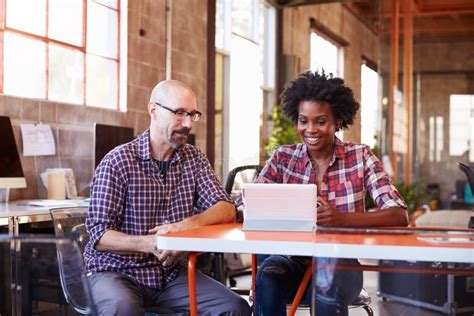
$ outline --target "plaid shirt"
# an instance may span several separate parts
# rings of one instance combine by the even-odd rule
[[[358,145],[348,142],[343,142],[336,138],[334,154],[323,177],[319,195],[340,212],[365,212],[365,198],[367,191],[373,199],[379,209],[385,209],[395,207],[407,208],[406,204],[396,189],[392,184],[388,175],[384,172],[382,164],[366,145]],[[316,183],[316,176],[306,145],[302,144],[279,146],[260,174],[256,181],[260,183],[296,183],[303,184]]]
[[[106,155],[97,168],[91,186],[91,199],[86,224],[90,239],[84,254],[87,272],[114,271],[124,273],[146,286],[161,289],[176,277],[183,264],[179,264],[164,268],[154,255],[146,253],[135,253],[121,254],[96,250],[95,247],[102,235],[108,230],[115,230],[131,235],[149,235],[148,231],[156,226],[180,221],[197,213],[202,212],[221,200],[232,202],[217,180],[205,155],[196,147],[187,145],[174,153],[166,177],[160,173],[151,156],[149,142],[149,129],[138,138],[114,149]]]

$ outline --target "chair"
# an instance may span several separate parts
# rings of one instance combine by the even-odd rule
[[[259,165],[247,165],[241,166],[235,168],[230,171],[227,177],[225,184],[225,189],[228,194],[234,197],[239,194],[242,187],[243,183],[250,183],[254,181],[262,169]]]
[[[252,183],[257,177],[262,169],[259,165],[245,165],[234,168],[230,171],[225,182],[225,190],[231,197],[235,199],[238,205],[241,203],[241,198],[240,193],[244,183]],[[225,279],[229,279],[230,286],[234,289],[233,290],[240,294],[248,292],[248,290],[235,289],[236,281],[235,278],[241,276],[251,274],[252,271],[250,266],[246,265],[238,267],[238,263],[234,269],[225,269]],[[226,260],[236,262],[240,261],[241,255],[237,254],[229,254],[225,256]],[[243,221],[243,212],[238,209],[237,218],[238,223]]]
[[[290,310],[290,314],[294,314],[297,308],[304,308],[309,309],[309,306],[306,304],[299,304],[309,283],[311,280],[313,269],[313,264],[309,264],[305,272],[305,274],[301,282],[297,292],[291,306],[287,306]],[[368,316],[374,316],[373,311],[370,306],[371,302],[371,298],[366,290],[363,287],[358,297],[347,307],[350,309],[359,308],[363,308],[366,312]]]
[[[86,245],[90,240],[85,224],[88,207],[69,207],[67,208],[58,208],[50,210],[53,221],[55,234],[57,237],[68,238],[74,242],[80,250],[81,256],[79,260],[83,261],[82,255]],[[72,264],[66,255],[68,249],[58,248],[58,262],[60,270],[60,275],[62,288],[67,301],[78,313],[85,314],[92,314],[88,306],[84,304],[83,294],[78,292],[77,286],[73,283],[71,278],[84,270],[74,270]],[[154,316],[170,314],[176,315],[180,315],[171,310],[159,307],[147,308],[145,315],[149,316],[154,315]]]
[[[76,246],[80,251],[81,257],[77,260],[84,261],[82,256],[85,247],[89,239],[85,225],[85,220],[88,208],[86,207],[74,207],[70,208],[58,208],[50,210],[53,221],[54,229],[56,237],[66,238],[74,242]],[[73,281],[78,273],[82,274],[85,273],[83,269],[79,270],[73,269],[74,265],[70,258],[68,249],[64,247],[58,247],[58,263],[60,274],[60,279],[63,292],[67,302],[79,313],[86,315],[93,313],[89,306],[85,304],[84,297],[85,293],[78,291],[77,285]],[[92,296],[90,292],[86,295]]]
[[[84,273],[82,255],[77,244],[66,238],[30,237],[21,236],[17,237],[5,236],[0,236],[0,254],[3,259],[2,264],[11,266],[9,270],[7,267],[0,269],[1,279],[6,281],[0,285],[5,287],[9,285],[9,289],[2,298],[7,297],[7,304],[0,304],[0,315],[19,315],[24,314],[29,309],[31,314],[31,307],[33,300],[29,290],[31,281],[30,272],[33,263],[40,256],[49,262],[53,262],[56,260],[63,262],[63,266],[68,268],[68,278],[60,281],[73,286],[74,290],[75,300],[81,305],[83,310],[92,315],[96,315],[87,279]],[[54,309],[53,313],[56,314],[57,312],[54,304],[46,303],[41,308],[44,312],[49,313],[43,309]],[[49,271],[48,279],[53,279],[57,277],[61,264],[57,269]],[[64,272],[59,271],[59,275],[64,274]]]
[[[457,164],[460,170],[466,175],[472,193],[474,196],[474,171],[467,165],[463,163],[459,162]]]

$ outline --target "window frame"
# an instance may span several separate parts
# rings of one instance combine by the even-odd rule
[[[0,0],[0,93],[4,95],[4,82],[5,78],[4,65],[4,52],[5,48],[4,43],[4,34],[9,33],[18,36],[35,40],[44,43],[46,52],[45,69],[45,95],[39,99],[48,101],[82,105],[92,107],[125,111],[126,109],[126,91],[122,91],[126,84],[126,74],[124,70],[126,71],[126,50],[124,51],[122,47],[122,41],[127,40],[123,33],[127,33],[126,27],[127,23],[123,23],[123,11],[127,9],[126,0],[117,0],[117,7],[115,8],[94,0],[82,0],[82,37],[81,46],[76,45],[49,37],[49,28],[48,30],[50,6],[49,5],[49,0],[45,0],[46,10],[46,16],[45,20],[46,26],[45,36],[35,34],[7,26],[7,14],[6,9],[7,1],[15,1],[13,0]],[[50,45],[54,45],[77,52],[82,53],[82,84],[83,88],[82,103],[72,103],[65,101],[51,100],[49,90],[49,71],[50,67],[49,56]],[[87,51],[87,14],[89,2],[90,2],[116,12],[117,16],[117,38],[115,43],[117,52],[115,58],[95,54]],[[117,65],[116,80],[116,103],[102,106],[87,104],[87,55],[95,56],[112,61]],[[18,97],[23,97],[28,98],[27,96],[18,95]]]

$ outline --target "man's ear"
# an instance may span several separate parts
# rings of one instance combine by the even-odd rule
[[[148,105],[148,112],[151,118],[154,119],[156,118],[156,105],[154,103],[150,102]]]

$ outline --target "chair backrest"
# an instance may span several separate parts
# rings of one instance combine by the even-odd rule
[[[235,200],[238,207],[242,204],[241,194],[240,194],[244,183],[251,183],[257,178],[262,168],[258,165],[246,165],[244,166],[236,167],[229,172],[225,184],[225,191]],[[226,253],[224,256],[224,267],[221,269],[226,273],[224,280],[228,278],[231,286],[235,288],[236,284],[235,276],[251,274],[251,259],[250,255],[246,254],[245,255],[239,254]],[[238,294],[247,293],[247,294],[251,291],[249,289],[241,290],[242,289],[233,288],[232,290]],[[243,211],[237,211],[237,222],[243,222]]]
[[[227,177],[225,185],[225,189],[228,194],[232,196],[239,193],[244,183],[250,183],[254,181],[259,174],[262,169],[259,165],[246,165],[244,166],[236,167],[230,171]]]
[[[79,251],[80,256],[79,258],[71,256],[71,248],[62,245],[58,245],[57,250],[58,262],[61,284],[67,302],[78,312],[82,314],[92,314],[96,311],[90,308],[89,303],[89,298],[92,303],[90,288],[85,275],[85,271],[83,265],[83,254],[85,246],[90,239],[85,226],[85,221],[88,207],[71,207],[69,208],[57,208],[50,211],[53,220],[55,235],[61,238],[66,238],[72,241],[75,246]],[[86,284],[77,284],[78,278],[83,278]],[[81,262],[81,268],[78,270],[77,261]]]
[[[457,164],[459,168],[466,176],[469,183],[472,194],[474,195],[474,171],[467,165],[463,163],[459,162]]]
[[[13,302],[4,302],[7,304],[0,304],[0,314],[5,315],[20,315],[25,310],[25,306],[33,306],[32,298],[29,294],[30,278],[31,277],[33,263],[37,262],[40,258],[48,262],[54,262],[57,256],[58,263],[58,270],[49,270],[48,279],[55,279],[59,270],[60,279],[62,284],[66,283],[71,285],[74,290],[70,290],[73,299],[80,304],[82,313],[92,315],[96,314],[87,278],[83,272],[84,268],[82,254],[76,243],[67,238],[54,238],[22,236],[17,237],[7,236],[0,236],[0,252],[3,258],[9,257],[10,260],[5,259],[4,262],[11,262],[11,269],[0,269],[0,279],[5,280],[1,285],[11,284],[11,295],[5,295]],[[11,311],[2,309],[10,307]]]
[[[90,239],[85,226],[85,222],[87,214],[88,207],[69,207],[67,208],[55,208],[50,210],[53,222],[55,235],[56,237],[67,238],[76,241],[83,254],[84,249],[89,240]]]

